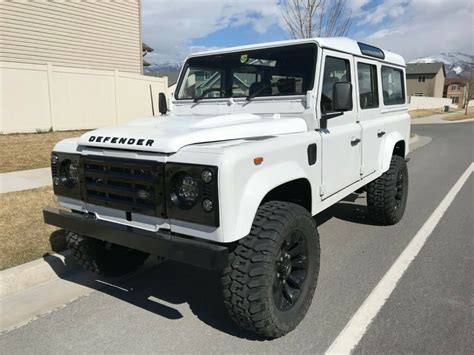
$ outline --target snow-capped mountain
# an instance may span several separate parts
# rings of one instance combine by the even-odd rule
[[[181,67],[182,63],[178,62],[164,62],[162,63],[152,63],[148,66],[144,68],[144,72],[147,73],[160,73],[165,72],[163,73],[172,72],[179,72],[179,71]]]
[[[428,56],[411,61],[408,63],[426,63],[441,62],[445,64],[446,74],[447,77],[470,77],[471,73],[471,67],[474,63],[474,55],[465,54],[463,53],[458,52],[454,53],[442,53],[430,55]]]

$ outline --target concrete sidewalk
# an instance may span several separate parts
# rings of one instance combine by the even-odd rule
[[[416,118],[411,119],[411,123],[412,125],[421,124],[447,124],[456,123],[473,122],[474,120],[474,119],[467,119],[463,120],[453,121],[444,120],[443,118],[444,118],[459,114],[461,112],[456,112],[452,113],[446,113],[429,116],[426,117]]]
[[[37,188],[49,185],[52,186],[51,167],[37,169],[27,170],[13,172],[3,173],[0,174],[0,193],[6,193],[16,191],[20,191],[24,190]]]

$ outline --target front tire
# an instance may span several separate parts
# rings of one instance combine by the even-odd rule
[[[262,205],[258,210],[250,234],[239,241],[235,249],[231,254],[229,266],[224,269],[222,278],[224,302],[230,316],[240,327],[268,338],[280,337],[295,329],[304,317],[311,303],[318,279],[320,255],[319,237],[316,224],[308,211],[299,205],[285,202],[272,201]]]
[[[367,185],[367,201],[369,214],[373,220],[383,225],[392,225],[398,223],[403,217],[406,206],[408,191],[408,171],[406,162],[403,157],[394,155],[392,157],[389,169],[378,178]]]
[[[67,232],[66,237],[67,246],[72,252],[74,257],[84,269],[106,276],[121,276],[136,269],[144,263],[149,254],[136,250],[103,241],[83,235],[71,232]]]

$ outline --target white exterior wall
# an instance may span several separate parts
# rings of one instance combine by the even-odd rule
[[[449,106],[457,109],[457,105],[453,105],[451,99],[447,98],[429,97],[425,97],[411,96],[410,99],[409,110],[427,109],[442,108],[445,106]]]
[[[41,65],[0,62],[0,133],[22,133],[39,131],[58,130],[92,129],[115,124],[139,117],[152,115],[150,91],[150,84],[152,89],[155,114],[158,115],[158,92],[167,93],[167,78],[158,78],[110,70],[95,70],[54,66],[50,64]]]

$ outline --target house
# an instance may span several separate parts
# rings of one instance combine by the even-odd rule
[[[446,79],[445,82],[443,96],[444,97],[452,99],[452,104],[457,104],[459,108],[463,108],[467,101],[469,90],[469,81],[465,79],[461,78],[452,78],[450,79]]]
[[[102,70],[115,69],[124,72],[142,74],[143,68],[140,8],[140,0],[132,0],[116,2],[106,1],[24,1],[0,2],[0,21],[2,29],[0,45],[0,62],[8,62],[32,64],[43,64],[48,63],[55,66]]]
[[[0,134],[83,129],[90,129],[117,124],[139,117],[155,115],[159,93],[167,93],[168,79],[143,76],[143,57],[153,49],[142,42],[141,27],[140,0],[114,1],[0,1]]]
[[[406,70],[406,79],[408,96],[419,96],[436,97],[443,98],[443,93],[444,83],[446,75],[445,69],[443,63],[408,63]]]

